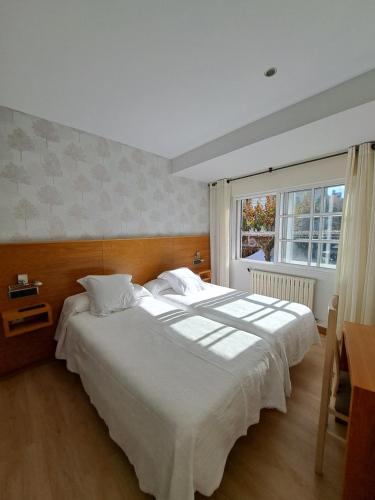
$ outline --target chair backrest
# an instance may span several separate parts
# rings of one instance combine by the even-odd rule
[[[339,298],[338,295],[333,295],[330,302],[328,309],[328,320],[326,336],[326,341],[325,364],[327,361],[331,372],[332,368],[333,361],[335,362],[336,374],[337,376],[339,368],[340,348],[340,344],[337,335],[337,320],[338,302]]]
[[[317,443],[315,469],[318,474],[322,474],[323,466],[324,450],[330,404],[330,400],[332,393],[336,393],[338,382],[339,352],[339,344],[336,333],[337,327],[338,296],[334,295],[331,299],[328,309],[328,321],[326,335],[326,344],[325,348],[324,361],[322,385],[320,410]],[[336,378],[335,387],[332,392],[332,385],[333,366],[334,360],[336,365]]]
[[[334,294],[331,298],[328,308],[328,320],[327,335],[330,328],[336,332],[337,320],[337,316],[338,304],[339,296]]]
[[[323,389],[325,386],[328,390],[330,395],[336,392],[338,382],[339,358],[339,341],[337,337],[337,321],[338,299],[338,295],[333,295],[328,306],[328,320],[326,334],[323,374]],[[335,378],[334,389],[332,390],[333,375]]]

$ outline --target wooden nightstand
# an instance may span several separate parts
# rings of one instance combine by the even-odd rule
[[[29,332],[31,332],[52,325],[52,314],[50,305],[47,303],[42,303],[23,307],[5,310],[1,312],[4,337],[12,337]]]
[[[211,270],[206,270],[198,272],[198,274],[202,280],[203,281],[209,283],[211,283]]]

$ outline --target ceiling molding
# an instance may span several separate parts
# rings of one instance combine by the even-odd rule
[[[328,117],[341,112],[375,100],[375,68],[361,75],[329,89],[260,119],[196,148],[173,159],[172,166],[174,172],[179,172],[190,167],[229,153],[236,150]]]

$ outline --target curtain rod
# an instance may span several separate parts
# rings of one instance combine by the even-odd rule
[[[331,154],[311,159],[290,164],[283,166],[272,168],[274,167],[270,167],[266,170],[242,176],[227,179],[227,183],[234,181],[243,179],[274,172],[276,171],[285,169],[300,165],[307,164],[313,162],[331,158],[347,154],[347,150],[340,152]],[[371,146],[372,149],[375,150],[375,142],[373,142]],[[213,181],[213,183],[209,183],[209,185],[214,186],[218,183]],[[359,150],[359,145],[356,145],[356,150]]]

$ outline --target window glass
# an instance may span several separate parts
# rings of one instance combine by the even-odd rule
[[[265,195],[265,196],[254,198],[249,198],[242,201],[242,231],[253,231],[257,232],[266,231],[275,231],[276,212],[276,195]]]
[[[323,196],[321,188],[315,188],[314,191],[314,211],[315,213],[319,213],[321,212],[322,202],[322,196]]]
[[[304,242],[297,242],[287,241],[282,243],[282,261],[284,262],[296,264],[303,264],[307,265],[308,261],[308,250],[309,244]]]
[[[332,187],[328,187],[324,188],[324,213],[338,212],[342,212],[343,207],[344,191],[344,186],[336,186]]]
[[[282,239],[309,239],[310,231],[310,217],[284,217],[281,223],[282,227],[281,233],[282,235]]]
[[[322,240],[337,240],[340,238],[341,224],[341,216],[326,216],[322,218],[323,223],[322,234]]]
[[[274,236],[245,235],[243,235],[241,244],[242,254],[242,258],[247,258],[251,260],[259,261],[274,262],[274,246],[275,240]]]
[[[289,193],[288,200],[287,214],[294,214],[298,215],[310,213],[311,209],[311,189],[307,190],[296,191]]]
[[[302,217],[296,217],[294,220],[293,231],[291,240],[292,239],[309,239],[310,233],[310,218]]]
[[[277,199],[276,194],[269,194],[241,199],[238,206],[240,215],[239,241],[238,246],[241,258],[266,262],[280,262],[318,267],[336,268],[338,247],[341,229],[343,204],[345,191],[345,185],[335,186],[317,186],[312,188],[280,193],[280,207],[276,206]],[[276,225],[277,216],[279,221]],[[277,252],[275,247],[277,243]]]
[[[332,268],[336,268],[338,249],[338,243],[323,243],[322,246],[321,257],[321,261],[320,265],[323,267]]]
[[[276,195],[272,194],[250,198],[242,200],[241,209],[241,257],[253,260],[270,262],[274,262],[275,258],[274,254],[275,238],[276,210]]]
[[[314,217],[313,220],[313,224],[312,239],[319,239],[320,229],[320,217]]]
[[[318,258],[319,244],[314,242],[311,247],[311,260],[310,265],[313,266],[317,266],[318,260]]]

